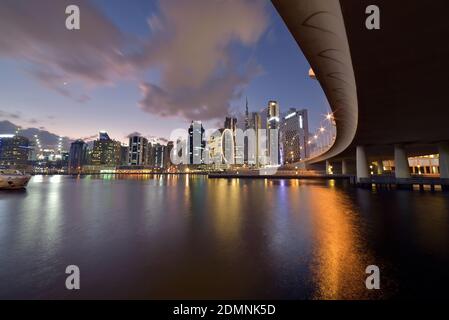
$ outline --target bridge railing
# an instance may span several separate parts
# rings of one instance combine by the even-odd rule
[[[323,154],[329,150],[335,142],[336,138],[336,127],[335,120],[330,112],[321,123],[321,126],[317,129],[315,131],[312,136],[309,137],[308,146],[309,152],[306,161],[317,157]]]

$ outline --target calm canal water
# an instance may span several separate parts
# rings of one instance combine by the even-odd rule
[[[448,298],[449,280],[449,196],[441,192],[379,191],[363,190],[332,181],[207,179],[203,176],[111,176],[89,176],[78,178],[65,176],[33,177],[26,191],[12,192],[0,191],[0,298],[193,298],[353,299],[358,298]],[[365,267],[372,264],[379,265],[381,272],[381,290],[373,292],[365,289]],[[81,291],[65,290],[65,267],[73,264],[79,266],[81,273]]]

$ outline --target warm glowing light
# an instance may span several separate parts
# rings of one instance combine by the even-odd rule
[[[310,67],[309,72],[308,74],[311,79],[316,79],[316,76],[313,69],[311,68]]]
[[[292,112],[294,113],[291,113],[284,118],[287,120],[295,116],[296,116],[296,112]]]
[[[313,194],[312,209],[315,214],[313,220],[314,240],[316,244],[313,254],[316,258],[316,263],[314,266],[314,281],[317,283],[318,289],[314,297],[316,299],[343,299],[366,294],[365,282],[359,280],[366,267],[366,260],[370,258],[369,253],[364,250],[364,244],[358,233],[358,227],[354,220],[355,213],[349,203],[342,194],[337,191],[332,191],[317,188],[315,193]],[[332,187],[333,180],[330,184]]]

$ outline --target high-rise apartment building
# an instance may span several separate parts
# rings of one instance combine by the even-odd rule
[[[151,161],[151,165],[155,168],[161,169],[165,167],[167,153],[166,155],[166,146],[162,145],[159,143],[154,143],[156,144],[152,144],[151,151],[150,153],[152,158]]]
[[[10,135],[2,134],[0,137],[0,165],[20,169],[24,169],[27,167],[30,154],[30,141],[26,138],[22,136],[16,135]]]
[[[91,157],[92,157],[92,164],[97,166],[101,165],[108,166],[116,166],[120,165],[121,153],[121,142],[117,141],[111,139],[106,132],[102,131],[98,140],[94,141],[94,144]]]
[[[120,149],[120,165],[124,166],[128,166],[129,164],[129,147],[124,145],[122,145]]]

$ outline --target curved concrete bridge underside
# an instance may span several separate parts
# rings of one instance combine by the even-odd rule
[[[422,1],[360,0],[271,0],[275,6],[314,70],[334,113],[337,127],[337,137],[334,145],[328,152],[310,162],[319,162],[329,159],[355,159],[357,146],[364,146],[368,159],[393,159],[395,145],[403,145],[408,156],[438,153],[438,146],[449,141],[449,19],[449,6],[447,0]],[[380,8],[381,30],[368,30],[365,25],[367,6],[375,4]]]

